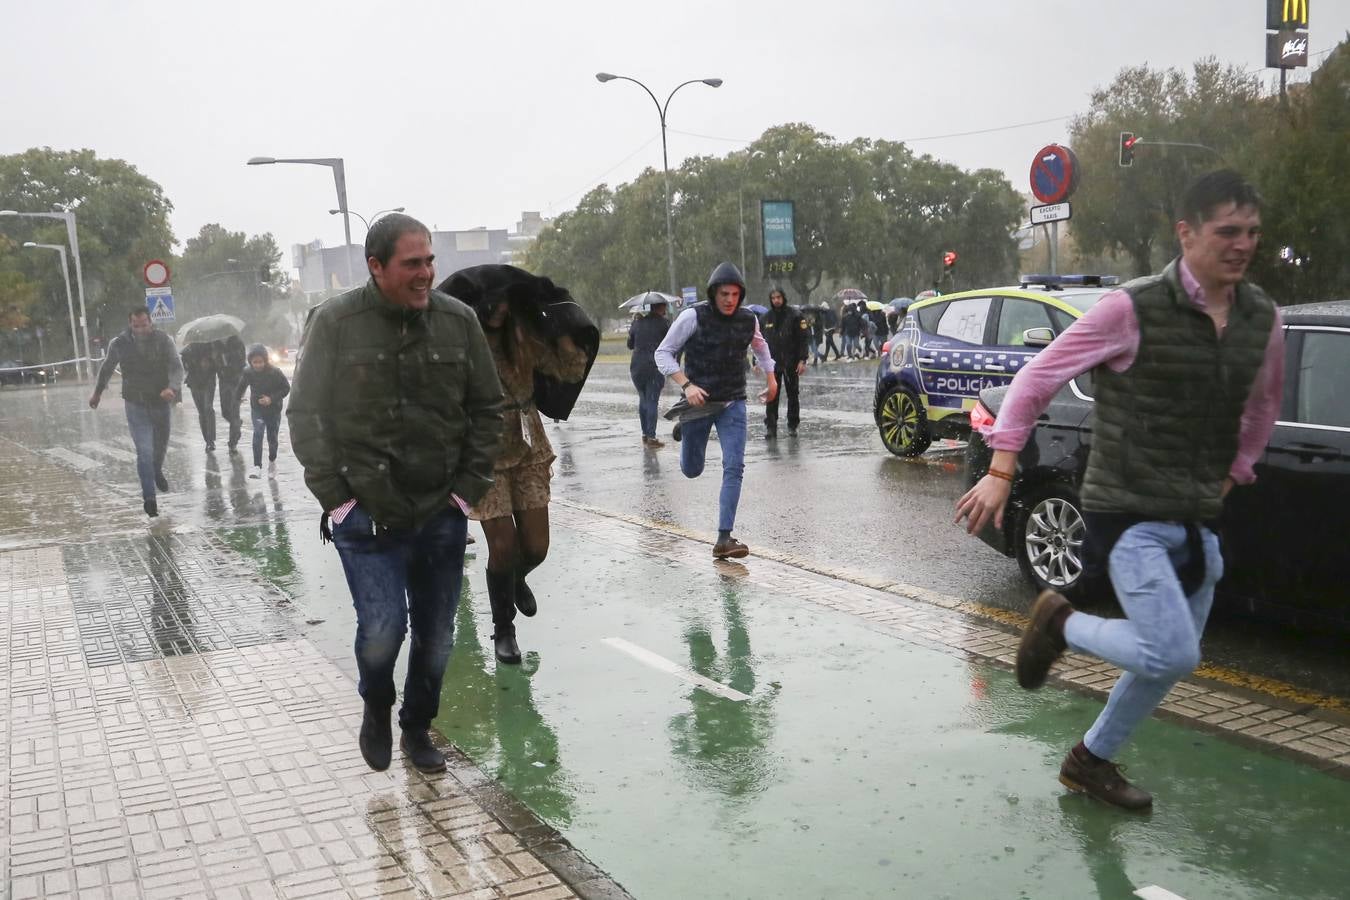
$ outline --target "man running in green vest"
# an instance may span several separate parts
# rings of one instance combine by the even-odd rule
[[[1075,376],[1094,370],[1095,426],[1082,493],[1089,556],[1103,560],[1126,619],[1108,619],[1074,611],[1063,595],[1045,590],[1036,601],[1016,657],[1017,678],[1023,688],[1039,688],[1065,647],[1106,660],[1124,670],[1095,723],[1061,763],[1060,781],[1068,788],[1132,811],[1151,808],[1152,795],[1124,779],[1114,758],[1141,722],[1155,710],[1173,685],[1199,665],[1201,637],[1224,565],[1214,527],[1229,489],[1255,480],[1254,467],[1271,436],[1282,393],[1284,347],[1280,319],[1273,301],[1243,278],[1260,236],[1259,196],[1236,172],[1225,170],[1203,175],[1185,193],[1175,229],[1183,252],[1159,275],[1138,279],[1105,296],[1017,375],[987,440],[994,451],[989,473],[957,502],[957,522],[966,517],[972,534],[991,520],[1000,528],[1021,449],[1053,395]]]

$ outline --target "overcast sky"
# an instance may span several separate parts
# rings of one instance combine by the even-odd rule
[[[671,161],[736,150],[775,124],[802,120],[844,141],[860,136],[898,140],[966,168],[999,167],[1023,191],[1034,150],[1066,136],[1067,117],[1086,108],[1088,94],[1129,64],[1182,67],[1208,54],[1256,70],[1264,66],[1264,0],[926,0],[775,0],[605,0],[438,2],[319,0],[174,0],[6,0],[0,8],[0,155],[38,146],[93,149],[100,157],[123,158],[162,185],[175,207],[171,223],[180,242],[210,221],[252,234],[271,231],[286,252],[296,242],[342,243],[331,171],[310,165],[244,166],[250,156],[345,158],[350,208],[364,214],[399,205],[437,228],[513,227],[522,210],[562,213],[598,182],[620,183],[661,162],[658,116],[651,101],[635,84],[594,80],[601,69],[639,78],[661,97],[687,78],[722,77],[721,89],[691,84],[674,97],[669,116]],[[1350,29],[1350,1],[1311,3],[1311,51],[1328,50]],[[1042,123],[966,136],[934,137],[1036,122]],[[353,218],[353,241],[361,243],[365,229]]]

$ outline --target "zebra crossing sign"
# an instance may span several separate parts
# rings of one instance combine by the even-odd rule
[[[150,287],[146,289],[146,306],[152,321],[156,324],[165,324],[175,321],[174,299],[170,287]]]

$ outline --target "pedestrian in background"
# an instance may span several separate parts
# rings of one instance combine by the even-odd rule
[[[395,700],[394,669],[406,633],[412,633],[399,722],[404,756],[420,771],[442,771],[446,762],[427,732],[439,709],[442,682],[452,645],[454,616],[461,592],[468,503],[478,502],[492,484],[492,469],[500,438],[502,396],[490,350],[474,312],[461,302],[432,289],[434,270],[430,231],[415,218],[394,212],[373,222],[364,242],[370,279],[365,285],[321,303],[310,315],[295,372],[288,419],[293,450],[304,468],[306,484],[322,506],[321,531],[330,536],[340,556],[357,616],[355,651],[364,711],[358,745],[367,764],[377,772],[390,766],[392,745],[390,714]]]
[[[827,301],[822,301],[820,305],[820,321],[825,340],[824,361],[829,362],[829,352],[834,351],[836,361],[842,357],[840,348],[836,343],[835,338],[838,333],[839,320],[838,316],[830,307]]]
[[[163,471],[170,433],[170,405],[182,398],[183,366],[172,338],[155,328],[145,307],[137,305],[129,311],[127,329],[112,340],[97,377],[95,388],[88,401],[90,409],[96,409],[114,371],[120,368],[122,377],[121,391],[128,425],[136,451],[136,465],[142,492],[144,512],[151,517],[158,516],[157,491],[166,492],[171,488]]]
[[[656,436],[659,399],[665,383],[665,377],[656,366],[654,354],[670,328],[670,322],[667,316],[667,303],[658,303],[651,306],[650,311],[633,319],[628,332],[627,346],[632,352],[630,363],[630,377],[639,395],[638,412],[644,448],[658,449],[665,445]]]
[[[235,401],[237,405],[246,391],[251,390],[250,402],[252,429],[253,471],[250,478],[261,478],[263,440],[266,435],[270,468],[274,474],[278,445],[278,436],[284,398],[290,393],[290,384],[284,373],[270,364],[268,350],[263,344],[254,344],[247,351],[248,364],[239,377]]]
[[[878,330],[875,321],[867,310],[859,303],[862,339],[862,358],[871,358],[879,351]]]
[[[487,493],[472,506],[468,516],[481,523],[489,550],[486,578],[494,627],[493,639],[496,658],[507,665],[522,662],[514,624],[517,611],[530,618],[537,613],[537,600],[525,577],[546,559],[551,538],[548,511],[554,453],[535,402],[536,372],[574,385],[584,380],[588,364],[587,354],[565,333],[550,341],[534,331],[505,296],[498,294],[475,304],[505,397],[502,441],[493,471],[493,482]]]
[[[1043,591],[1034,606],[1015,659],[1021,687],[1037,689],[1065,648],[1098,657],[1124,670],[1095,723],[1063,760],[1059,780],[1070,789],[1132,811],[1151,807],[1152,795],[1126,780],[1114,760],[1120,750],[1176,683],[1200,663],[1200,642],[1224,565],[1215,526],[1230,488],[1255,480],[1254,466],[1269,441],[1282,398],[1284,347],[1279,312],[1263,291],[1243,279],[1260,234],[1259,197],[1237,172],[1223,170],[1202,176],[1183,194],[1176,230],[1182,254],[1159,275],[1138,279],[1106,295],[1017,374],[987,441],[995,451],[987,474],[957,502],[957,521],[969,516],[968,530],[975,534],[990,520],[1000,528],[1020,451],[1052,397],[1074,377],[1092,370],[1095,390],[1093,439],[1081,494],[1087,528],[1087,563],[1103,560],[1126,619],[1109,619],[1078,612],[1056,591]]]
[[[200,429],[207,453],[215,451],[216,423],[214,407],[216,393],[218,352],[214,342],[191,343],[181,351],[180,356],[185,375],[184,381],[189,390],[198,415]]]
[[[800,421],[799,378],[805,371],[810,352],[810,329],[806,318],[794,307],[787,304],[785,292],[775,287],[769,294],[769,309],[761,315],[759,325],[775,365],[775,375],[779,389],[778,394],[767,402],[765,412],[766,439],[776,439],[777,433],[779,399],[784,393],[787,397],[787,425],[789,434],[795,436]]]
[[[748,555],[749,548],[732,536],[744,473],[744,454],[747,430],[745,358],[747,348],[751,348],[766,379],[766,389],[760,399],[771,402],[777,395],[776,366],[754,315],[741,306],[747,289],[740,271],[729,261],[715,267],[707,285],[707,300],[681,312],[654,356],[661,373],[675,379],[683,395],[677,432],[682,440],[680,465],[687,478],[697,478],[704,470],[706,449],[712,429],[716,427],[721,448],[723,476],[719,498],[718,537],[713,549],[714,559],[739,558]],[[684,369],[677,358],[683,352]]]
[[[849,303],[844,306],[841,313],[841,329],[843,337],[843,348],[845,356],[851,359],[858,358],[861,354],[860,342],[862,327],[862,321],[855,304]]]
[[[219,381],[219,389],[222,407],[222,414],[229,424],[228,451],[235,454],[242,431],[239,397],[238,383],[246,364],[245,346],[239,335],[232,335],[224,340],[213,342],[212,346],[216,348],[216,365]]]

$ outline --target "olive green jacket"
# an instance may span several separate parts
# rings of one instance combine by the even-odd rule
[[[388,302],[371,280],[363,287],[328,300],[311,311],[294,375],[288,417],[293,450],[304,468],[307,485],[326,511],[355,498],[374,521],[392,528],[418,528],[445,507],[453,493],[472,505],[489,489],[502,426],[503,396],[492,355],[474,311],[449,295],[433,291],[426,310],[411,310]]]

